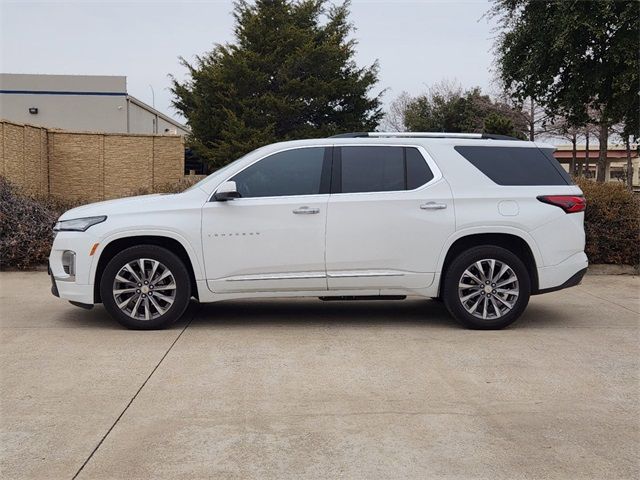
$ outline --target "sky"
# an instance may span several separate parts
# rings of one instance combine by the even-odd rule
[[[131,1],[58,1],[0,0],[0,70],[4,73],[76,74],[93,75],[127,75],[127,92],[178,120],[184,119],[171,107],[170,74],[185,80],[186,72],[179,62],[180,55],[189,61],[210,50],[217,43],[232,42],[233,35],[232,1],[135,0]],[[383,99],[386,106],[403,91],[414,95],[423,92],[431,85],[442,80],[456,80],[466,88],[478,86],[489,92],[493,91],[493,24],[484,15],[491,6],[488,0],[447,1],[417,0],[411,1],[353,0],[350,19],[357,29],[352,36],[358,41],[356,61],[361,66],[372,64],[377,59],[380,67],[379,82],[373,93],[385,90]]]

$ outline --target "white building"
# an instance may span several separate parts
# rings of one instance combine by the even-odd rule
[[[0,77],[0,118],[15,122],[74,131],[83,131],[117,133],[163,134],[184,135],[189,133],[189,128],[165,115],[127,93],[125,76],[12,74],[2,73]]]

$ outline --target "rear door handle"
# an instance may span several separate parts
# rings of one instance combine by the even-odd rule
[[[420,208],[424,210],[437,210],[446,209],[447,205],[443,203],[429,202],[424,204],[420,205]]]
[[[305,206],[303,206],[293,210],[294,215],[295,214],[306,214],[304,215],[313,214],[317,214],[321,211],[320,210],[319,208],[312,208]]]

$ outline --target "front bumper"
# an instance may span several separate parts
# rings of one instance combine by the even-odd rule
[[[59,297],[60,297],[60,295],[57,288],[56,282],[51,270],[50,265],[48,262],[47,267],[48,273],[50,277],[51,283],[51,292],[54,296]]]
[[[89,254],[92,244],[98,240],[87,232],[59,232],[55,237],[50,255],[48,268],[52,284],[51,290],[52,294],[60,298],[73,302],[90,305],[94,305],[94,287],[90,279],[90,271],[93,258]],[[66,250],[75,252],[75,271],[73,275],[69,275],[64,268],[62,258]]]
[[[59,280],[58,281],[49,269],[49,273],[51,281],[51,293],[57,297],[68,300],[72,303],[77,304],[90,305],[94,305],[94,298],[93,285],[79,285],[74,282]]]

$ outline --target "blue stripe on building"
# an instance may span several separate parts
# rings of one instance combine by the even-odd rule
[[[15,94],[38,95],[70,95],[93,96],[127,96],[127,92],[85,92],[63,91],[43,91],[21,90],[0,90],[0,94]]]

